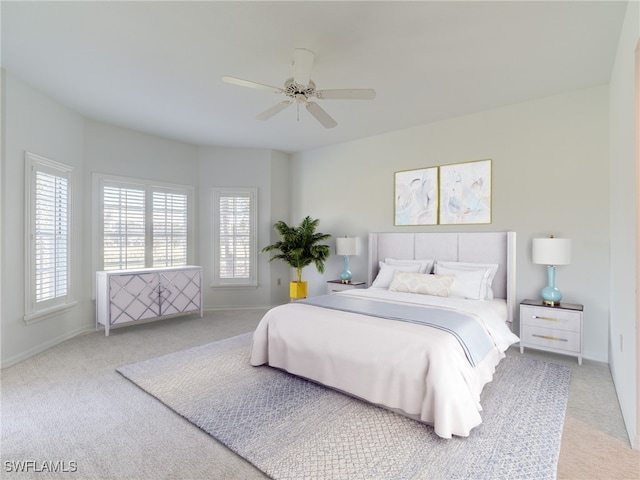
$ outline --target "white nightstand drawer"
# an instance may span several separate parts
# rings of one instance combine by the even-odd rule
[[[581,332],[577,332],[546,328],[528,325],[523,325],[521,332],[521,340],[525,345],[534,346],[546,347],[557,350],[562,350],[578,354],[581,353]]]
[[[521,321],[524,326],[532,326],[577,332],[581,332],[581,312],[566,310],[555,308],[546,308],[526,306],[521,306]]]

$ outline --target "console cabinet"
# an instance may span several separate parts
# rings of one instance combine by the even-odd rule
[[[202,266],[184,266],[182,267],[154,268],[134,270],[100,271],[96,273],[96,331],[103,325],[107,337],[111,326],[148,319],[198,312],[203,315],[201,286],[202,282]]]

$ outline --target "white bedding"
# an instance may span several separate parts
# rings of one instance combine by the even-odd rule
[[[251,365],[268,364],[380,405],[396,410],[434,426],[435,433],[441,437],[468,436],[472,428],[481,423],[480,394],[485,384],[491,380],[496,367],[508,346],[520,340],[506,326],[507,310],[504,300],[482,301],[393,292],[383,289],[370,288],[349,290],[338,294],[369,298],[389,302],[401,302],[457,309],[473,315],[494,340],[495,346],[476,367],[472,367],[454,335],[438,329],[416,324],[327,309],[294,302],[273,308],[263,317],[254,334],[251,356]]]

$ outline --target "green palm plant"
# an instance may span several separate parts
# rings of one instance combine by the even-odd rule
[[[318,243],[330,238],[332,235],[316,232],[316,229],[319,223],[319,219],[313,219],[307,215],[302,221],[299,226],[295,227],[287,225],[284,221],[279,221],[274,224],[274,228],[282,238],[275,243],[267,246],[262,249],[260,253],[264,253],[279,249],[280,253],[271,257],[269,262],[278,259],[283,261],[296,270],[298,282],[302,282],[302,269],[310,264],[314,263],[319,273],[324,273],[324,263],[330,254],[330,249],[328,245]]]

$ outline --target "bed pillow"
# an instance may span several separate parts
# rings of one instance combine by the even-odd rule
[[[455,262],[436,262],[435,269],[435,273],[441,275],[454,275],[455,279],[450,292],[451,296],[482,300],[493,300],[492,283],[498,269],[498,264],[486,264]]]
[[[450,289],[454,281],[454,277],[450,275],[438,275],[395,271],[392,281],[389,287],[389,291],[412,293],[445,297],[449,296]]]
[[[429,274],[431,273],[434,265],[434,260],[428,259],[421,260],[419,259],[403,259],[385,258],[385,263],[392,265],[406,265],[419,264],[420,266],[418,273]]]
[[[390,265],[384,262],[379,262],[380,269],[376,277],[371,286],[371,288],[383,288],[388,289],[389,286],[393,278],[394,271],[398,270],[408,272],[417,273],[420,267],[420,264],[404,265]]]

